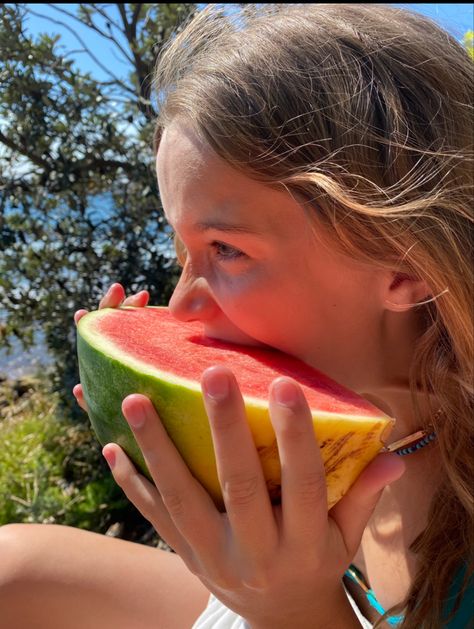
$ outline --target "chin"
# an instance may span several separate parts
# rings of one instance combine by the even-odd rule
[[[356,393],[362,395],[362,391],[371,389],[371,387],[367,387],[367,380],[362,381],[360,377],[354,377],[354,375],[358,373],[356,368],[352,368],[349,374],[345,369],[341,369],[338,365],[325,363],[311,358],[306,355],[301,357],[295,356],[315,369],[323,373],[334,381]]]

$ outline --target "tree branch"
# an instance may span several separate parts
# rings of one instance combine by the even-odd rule
[[[46,161],[37,156],[30,153],[25,145],[18,145],[7,137],[0,130],[0,142],[12,150],[18,153],[27,157],[30,161],[39,166],[47,170],[51,169],[51,165]]]
[[[76,32],[72,27],[61,21],[42,14],[36,12],[30,9],[28,9],[31,14],[41,18],[46,19],[65,28],[74,35],[79,42],[84,48],[85,51],[102,70],[107,74],[119,85],[125,90],[135,95],[135,91],[124,83],[110,71],[107,67],[102,64],[99,60],[90,50],[82,39]]]
[[[95,24],[92,20],[85,22],[73,14],[57,5],[58,4],[48,3],[48,7],[49,6],[57,11],[62,13],[68,16],[68,17],[77,21],[81,24],[95,31],[103,37],[113,42],[119,49],[125,57],[130,63],[133,63],[127,52],[121,45],[116,38],[111,35],[106,33]],[[94,8],[98,9],[94,5]],[[106,19],[109,19],[107,15]]]
[[[98,13],[111,24],[121,33],[121,29],[119,24],[112,18],[109,15],[106,11],[96,4],[95,3],[91,3],[91,5],[97,12]],[[82,4],[79,6],[83,6]]]
[[[132,20],[130,24],[132,34],[135,39],[136,37],[136,29],[138,21],[140,17],[143,6],[142,4],[136,4],[134,10],[132,17]]]
[[[147,84],[147,78],[150,73],[150,69],[139,54],[138,51],[136,36],[136,24],[140,13],[136,8],[132,18],[132,22],[128,23],[126,11],[124,5],[118,4],[118,9],[122,19],[125,34],[129,43],[133,56],[133,61],[137,76],[137,80],[139,89],[139,95],[138,106],[148,120],[154,120],[155,114],[149,96],[149,88]]]
[[[117,3],[117,7],[119,11],[125,31],[128,31],[129,25],[127,18],[125,6],[121,3]]]
[[[70,167],[69,171],[71,175],[79,175],[81,172],[99,169],[109,170],[112,168],[122,168],[125,173],[132,174],[136,173],[136,167],[127,161],[122,161],[114,159],[105,159],[95,158],[92,160],[86,158],[76,162]],[[27,157],[30,161],[48,172],[53,169],[53,165],[30,153],[25,145],[18,145],[7,137],[0,131],[0,142],[13,151]]]

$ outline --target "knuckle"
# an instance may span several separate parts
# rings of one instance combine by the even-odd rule
[[[198,566],[190,568],[193,574],[200,579],[205,586],[210,590],[213,588],[217,588],[223,590],[233,590],[236,586],[236,581],[234,577],[228,573],[227,568],[214,567],[210,572],[208,567],[204,566],[199,562]]]
[[[130,472],[118,472],[114,474],[115,481],[123,491],[127,497],[135,506],[140,512],[144,518],[153,523],[154,516],[155,512],[153,499],[152,496],[144,494],[140,491],[139,480],[139,473],[135,471]]]
[[[305,476],[300,482],[296,489],[300,500],[306,504],[313,503],[322,499],[327,493],[325,477],[318,473],[313,473]]]
[[[113,467],[112,472],[115,481],[127,494],[132,492],[139,482],[139,471],[127,460],[124,461],[121,454],[117,458],[117,464]]]
[[[259,486],[259,478],[256,476],[244,476],[246,477],[237,476],[231,477],[224,482],[222,487],[225,504],[237,507],[244,507],[252,503],[256,498]]]
[[[261,566],[257,569],[255,569],[244,577],[243,581],[246,587],[250,589],[259,591],[263,591],[269,588],[274,579],[274,575],[272,571],[264,566]]]
[[[185,502],[181,493],[171,488],[169,489],[160,490],[160,493],[163,503],[169,514],[173,519],[182,516],[184,509],[184,504]]]
[[[124,470],[118,465],[113,471],[113,475],[116,482],[124,491],[128,495],[129,488],[133,481],[133,475],[137,476],[137,473]]]

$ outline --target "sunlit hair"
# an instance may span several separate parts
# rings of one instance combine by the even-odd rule
[[[473,280],[472,229],[473,127],[472,120],[473,64],[460,44],[430,20],[404,10],[373,4],[327,5],[323,4],[277,5],[224,9],[212,4],[199,14],[168,44],[156,70],[156,91],[160,109],[155,143],[163,130],[175,117],[182,118],[229,164],[256,179],[275,186],[284,186],[312,211],[316,224],[336,237],[337,246],[353,257],[427,280],[434,296],[429,303],[415,306],[425,324],[411,369],[411,389],[436,394],[444,412],[435,423],[445,479],[432,502],[428,526],[411,548],[419,555],[419,569],[407,598],[396,610],[405,613],[404,629],[437,628],[452,578],[460,566],[467,566],[466,574],[472,574],[472,490]]]

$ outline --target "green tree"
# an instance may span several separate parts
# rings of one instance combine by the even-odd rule
[[[153,165],[152,140],[156,110],[151,93],[154,62],[164,43],[196,9],[195,4],[80,4],[76,14],[69,11],[66,5],[54,5],[59,19],[53,21],[72,31],[85,53],[95,59],[109,78],[100,81],[81,71],[62,48],[60,36],[43,35],[33,39],[25,30],[25,19],[38,8],[33,4],[5,4],[0,6],[0,331],[4,344],[14,335],[27,347],[33,340],[35,330],[41,330],[55,362],[55,387],[68,392],[77,380],[73,313],[78,307],[95,308],[101,295],[112,281],[120,281],[130,291],[149,289],[154,303],[166,303],[178,274],[170,250],[169,233],[161,215]],[[71,25],[79,21],[114,46],[119,60],[98,58]],[[117,75],[113,68],[128,63],[126,78]]]
[[[463,40],[463,43],[469,54],[472,60],[473,59],[474,60],[474,30],[470,30],[465,33]]]

